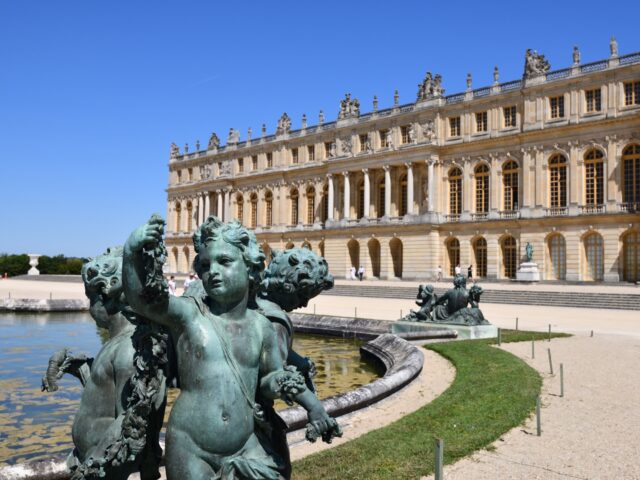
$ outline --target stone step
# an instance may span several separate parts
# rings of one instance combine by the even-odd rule
[[[480,301],[487,303],[531,305],[609,309],[640,310],[640,295],[636,294],[595,293],[577,292],[529,291],[499,290],[485,290]],[[417,291],[416,287],[403,287],[373,286],[367,285],[359,286],[338,284],[326,294],[330,295],[375,298],[383,298],[412,300],[416,298]],[[435,288],[436,294],[441,295],[445,293],[447,289],[443,288]]]

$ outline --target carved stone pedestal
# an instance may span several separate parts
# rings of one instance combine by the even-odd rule
[[[537,264],[534,262],[522,262],[520,267],[516,273],[516,280],[524,282],[536,282],[540,281],[540,273]]]

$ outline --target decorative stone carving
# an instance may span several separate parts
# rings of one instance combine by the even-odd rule
[[[436,125],[434,120],[428,120],[421,125],[423,138],[424,138],[425,142],[429,143],[433,143],[436,138],[437,133],[436,129]]]
[[[394,147],[393,136],[393,132],[392,128],[389,128],[386,132],[385,136],[387,148],[388,148],[393,151]]]
[[[335,157],[336,155],[336,144],[335,142],[331,142],[329,150],[326,155],[330,158]]]
[[[543,54],[540,54],[536,51],[531,49],[527,49],[525,56],[524,78],[527,79],[535,77],[546,74],[550,69],[550,65]]]
[[[372,148],[371,135],[369,132],[368,134],[366,134],[364,141],[363,150],[368,153],[370,153],[372,152]]]
[[[232,169],[232,160],[231,162],[230,158],[219,163],[219,175],[222,176],[227,176],[231,175]]]
[[[433,76],[431,72],[427,72],[423,81],[418,86],[417,101],[429,100],[434,98],[438,98],[444,95],[445,90],[442,86],[442,78],[440,74]]]
[[[278,121],[276,133],[278,135],[282,135],[290,132],[291,126],[291,120],[287,113],[285,111]]]
[[[342,155],[348,156],[352,155],[352,143],[351,138],[348,136],[340,139],[340,141],[341,151]]]
[[[211,165],[204,165],[200,166],[200,175],[201,179],[207,179],[211,177],[212,171]]]
[[[573,51],[572,60],[573,58],[573,65],[579,65],[580,63],[580,57],[581,57],[579,48],[577,47],[579,46],[574,46]]]
[[[338,115],[338,119],[356,118],[360,116],[360,104],[358,99],[351,99],[351,94],[347,93],[343,99],[340,104],[340,110]]]
[[[234,129],[235,128],[230,128],[230,129],[227,140],[227,144],[232,145],[239,143],[240,139],[240,133],[239,131]]]
[[[220,140],[216,133],[212,132],[208,142],[208,150],[215,150],[219,148],[220,144]]]
[[[177,158],[180,154],[179,148],[173,141],[170,146],[170,158],[173,159]]]
[[[618,44],[616,39],[615,36],[612,36],[610,42],[610,56],[613,58],[618,57]]]
[[[414,124],[411,124],[408,131],[408,135],[409,137],[410,143],[414,144],[417,143],[417,136],[415,126]]]

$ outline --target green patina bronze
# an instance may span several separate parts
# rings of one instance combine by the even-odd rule
[[[308,413],[307,439],[321,437],[327,442],[342,432],[334,420],[328,416],[303,376],[294,366],[284,363],[289,358],[291,332],[284,309],[307,302],[310,294],[305,293],[295,300],[296,292],[288,292],[292,295],[284,307],[274,302],[264,311],[258,302],[269,302],[269,296],[257,298],[263,284],[264,256],[254,234],[235,221],[225,224],[210,216],[194,234],[194,246],[197,254],[193,265],[200,278],[203,292],[177,297],[168,294],[162,273],[164,246],[162,239],[165,221],[154,215],[150,221],[133,232],[124,246],[123,283],[127,300],[136,313],[169,329],[175,345],[181,392],[174,405],[166,432],[166,466],[168,479],[268,479],[289,478],[291,472],[284,425],[271,406],[276,397],[302,405]],[[305,266],[297,269],[296,286],[306,288],[303,271],[314,272]],[[328,286],[330,277],[326,277],[322,288]],[[285,333],[277,333],[280,324]]]
[[[166,401],[167,335],[160,329],[134,314],[129,307],[124,296],[122,280],[122,247],[115,247],[83,265],[82,274],[86,294],[90,301],[90,313],[98,326],[108,331],[108,338],[94,359],[71,355],[69,349],[64,349],[53,354],[42,382],[42,391],[58,390],[57,381],[66,373],[78,377],[84,387],[79,410],[73,423],[72,434],[75,447],[67,461],[74,480],[88,478],[127,479],[132,472],[140,471],[142,480],[159,478],[159,468],[162,452],[158,442]]]
[[[419,285],[416,304],[421,307],[418,312],[411,310],[409,314],[402,318],[402,321],[441,323],[459,325],[488,325],[489,323],[484,317],[479,307],[480,297],[484,290],[478,285],[474,283],[468,291],[466,287],[466,278],[460,274],[453,278],[454,287],[441,296],[437,296],[432,285]]]

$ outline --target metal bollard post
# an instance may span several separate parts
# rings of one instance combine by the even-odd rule
[[[443,480],[443,455],[444,445],[442,439],[437,438],[435,441],[435,480]]]
[[[548,357],[550,370],[550,374],[553,375],[554,372],[553,371],[552,357],[550,348],[548,348]]]
[[[517,317],[516,316],[515,327],[516,332],[518,329],[519,318]]]
[[[357,319],[357,307],[354,307],[354,319]]]
[[[536,400],[536,418],[537,436],[541,436],[541,401],[539,395]]]
[[[497,335],[497,342],[498,346],[501,346],[501,328],[498,328]]]
[[[564,380],[563,365],[564,364],[560,363],[560,397],[564,397]]]
[[[548,327],[548,340],[550,343],[551,339],[551,324],[549,324]]]
[[[535,342],[534,338],[532,338],[531,351],[532,360],[533,359],[535,359]]]

